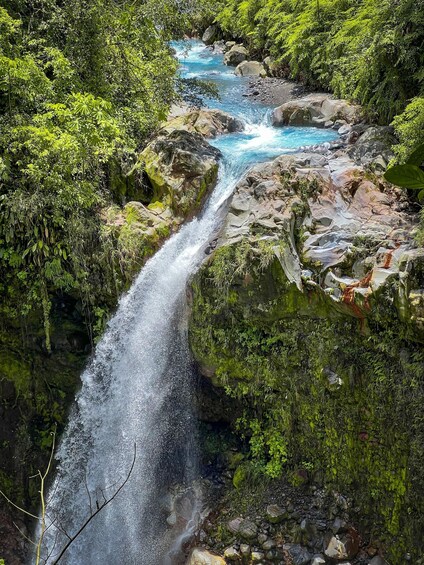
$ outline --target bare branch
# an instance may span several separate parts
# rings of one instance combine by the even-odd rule
[[[98,513],[110,503],[114,500],[121,490],[122,490],[129,480],[133,471],[135,465],[136,459],[136,443],[134,443],[134,454],[131,466],[127,475],[125,479],[119,487],[110,498],[106,499],[103,503],[99,505],[96,511],[89,516],[89,517],[75,534],[71,538],[65,545],[58,556],[53,563],[53,565],[57,565],[69,547],[75,540],[85,529]]]

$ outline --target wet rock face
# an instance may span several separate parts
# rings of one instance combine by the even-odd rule
[[[141,154],[139,159],[154,189],[154,198],[170,206],[175,213],[183,216],[196,211],[200,205],[203,197],[216,184],[219,158],[221,154],[219,150],[209,145],[201,135],[183,130],[174,130],[169,133],[164,132],[151,142]]]
[[[337,121],[343,121],[350,124],[354,124],[359,123],[362,119],[360,107],[354,105],[344,100],[332,99],[329,95],[321,94],[311,94],[304,98],[288,102],[275,109],[272,116],[273,125],[278,126],[290,125],[328,127],[333,127]]]
[[[219,242],[219,246],[235,244],[246,239],[257,240],[259,235],[271,245],[275,241],[273,252],[290,283],[295,284],[300,291],[313,287],[325,294],[329,303],[353,316],[366,317],[379,293],[392,286],[394,280],[402,280],[397,300],[400,318],[414,322],[417,337],[421,335],[424,310],[422,296],[417,286],[424,283],[422,276],[414,277],[412,273],[421,273],[422,254],[413,241],[414,218],[405,209],[405,196],[402,192],[384,185],[378,176],[370,177],[364,168],[344,154],[324,155],[317,153],[300,153],[281,157],[271,163],[266,163],[253,168],[237,186]],[[295,230],[302,230],[301,248],[294,238]],[[313,271],[320,273],[318,286],[314,280]],[[283,248],[277,244],[281,239],[285,242]]]

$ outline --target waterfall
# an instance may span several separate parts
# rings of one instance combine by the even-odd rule
[[[226,83],[222,104],[229,100],[233,110],[251,123],[245,133],[223,136],[214,142],[224,153],[219,180],[201,215],[182,227],[144,267],[128,293],[121,298],[118,308],[82,377],[82,384],[57,453],[59,464],[48,498],[48,528],[45,538],[44,555],[50,565],[67,540],[66,533],[74,535],[94,509],[112,494],[127,476],[137,444],[137,455],[133,471],[128,482],[113,501],[102,510],[69,548],[61,562],[65,565],[159,565],[178,562],[178,541],[183,539],[200,504],[195,494],[191,493],[191,503],[186,511],[186,521],[171,528],[166,523],[168,502],[166,495],[169,486],[176,483],[188,485],[198,476],[194,392],[194,376],[187,335],[186,284],[205,258],[205,249],[220,226],[224,205],[248,165],[272,157],[329,134],[314,128],[275,130],[262,121],[268,108],[250,108],[242,98],[240,81],[222,65],[222,57],[210,54],[201,62],[206,47],[197,45],[192,62],[195,75],[201,66],[221,69]]]

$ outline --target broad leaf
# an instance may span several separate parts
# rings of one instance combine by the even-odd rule
[[[408,159],[407,164],[419,166],[424,162],[424,144],[420,144],[414,151]]]
[[[424,172],[418,166],[407,164],[405,165],[399,165],[389,168],[384,175],[386,180],[395,185],[406,188],[417,190],[424,189]]]

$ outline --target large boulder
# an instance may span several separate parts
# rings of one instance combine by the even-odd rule
[[[348,155],[354,159],[357,163],[365,165],[371,165],[384,171],[391,160],[394,156],[392,149],[393,145],[397,143],[392,127],[374,126],[366,129],[364,133],[360,135],[356,142],[348,148]]]
[[[224,64],[231,66],[237,66],[242,62],[247,60],[248,56],[248,52],[246,48],[242,45],[234,45],[230,50],[225,53],[224,58]]]
[[[219,28],[215,25],[210,25],[205,31],[202,37],[202,41],[207,45],[212,45],[218,38],[219,32]]]
[[[221,557],[214,554],[204,549],[195,548],[190,555],[186,565],[226,565],[226,561]]]
[[[359,106],[352,104],[345,100],[334,99],[325,94],[312,94],[304,98],[288,102],[275,109],[272,116],[273,125],[278,126],[290,125],[309,126],[328,127],[333,126],[336,121],[343,121],[350,124],[360,123],[362,117],[361,110]]]
[[[244,61],[236,67],[235,73],[237,76],[241,76],[266,77],[267,73],[262,63],[255,61]]]
[[[244,125],[242,121],[221,110],[213,109],[195,109],[177,116],[166,123],[163,130],[170,133],[175,130],[185,130],[193,133],[197,133],[206,138],[213,138],[221,134],[238,132],[243,131]]]
[[[220,151],[207,143],[201,135],[183,130],[174,130],[169,133],[164,131],[147,146],[140,155],[139,162],[143,168],[152,186],[154,194],[154,200],[159,200],[172,209],[176,214],[185,216],[196,211],[199,207],[203,198],[216,184]]]

